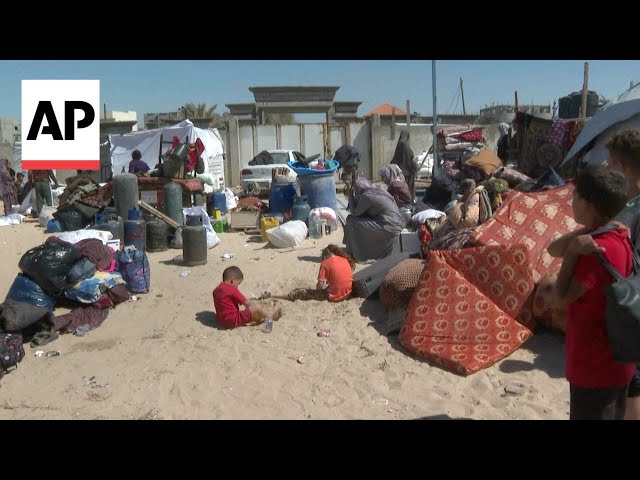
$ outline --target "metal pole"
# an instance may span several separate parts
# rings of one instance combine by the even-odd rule
[[[440,164],[439,166],[437,143],[437,105],[436,82],[436,61],[432,59],[432,98],[433,104],[432,111],[433,117],[432,121],[433,123],[432,127],[433,131],[433,151],[434,167],[433,165],[434,172],[439,171]]]
[[[466,115],[466,108],[464,95],[463,84],[463,80],[464,79],[460,78],[460,83],[461,97],[462,101],[463,115]]]

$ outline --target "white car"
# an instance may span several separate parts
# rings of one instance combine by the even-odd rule
[[[285,168],[288,170],[288,178],[294,181],[297,175],[293,170],[288,167],[287,162],[294,162],[301,161],[306,158],[299,152],[291,150],[267,150],[274,162],[268,165],[249,165],[241,170],[241,186],[246,194],[257,196],[266,194],[270,191],[272,180],[272,169]]]

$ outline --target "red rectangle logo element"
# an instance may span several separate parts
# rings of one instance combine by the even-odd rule
[[[100,170],[100,160],[54,160],[56,161],[48,160],[22,160],[22,170],[51,170],[53,165],[56,170]]]

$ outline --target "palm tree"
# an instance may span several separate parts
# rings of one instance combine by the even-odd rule
[[[217,104],[209,107],[205,102],[194,103],[190,102],[183,107],[183,110],[185,117],[190,119],[196,123],[196,122],[206,127],[213,128],[221,126],[224,122],[222,115],[216,112]]]

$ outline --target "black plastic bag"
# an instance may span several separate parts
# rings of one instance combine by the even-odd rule
[[[41,320],[48,317],[51,312],[45,308],[39,307],[23,302],[18,302],[7,298],[4,303],[0,304],[0,325],[5,332],[20,332]]]
[[[54,302],[42,289],[39,285],[29,278],[22,274],[18,274],[9,290],[6,299],[9,299],[20,302],[24,302],[35,306],[44,308],[52,312],[54,308]]]
[[[59,220],[62,224],[65,231],[74,231],[83,229],[88,223],[87,221],[81,213],[75,210],[71,209],[60,211],[56,211],[53,215],[55,219]]]
[[[96,264],[87,258],[82,258],[72,267],[67,276],[67,284],[74,285],[80,281],[88,278],[93,277],[96,271]]]
[[[18,266],[23,273],[27,275],[39,285],[48,295],[54,296],[62,291],[66,285],[66,278],[72,268],[75,264],[82,256],[81,251],[73,245],[66,245],[45,243],[26,252],[21,259]]]

